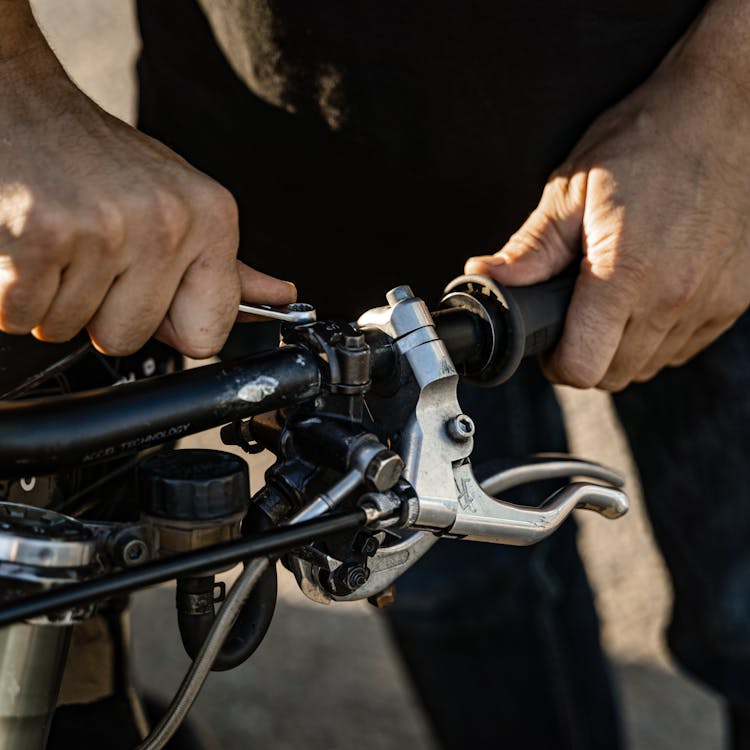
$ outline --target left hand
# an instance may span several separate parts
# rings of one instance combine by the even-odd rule
[[[527,285],[547,280],[584,254],[560,345],[543,360],[544,371],[552,381],[583,388],[596,387],[617,392],[633,381],[647,381],[664,367],[684,364],[734,323],[750,302],[750,91],[692,57],[674,50],[646,83],[602,116],[590,128],[562,166],[549,178],[538,207],[496,255],[468,259],[466,273],[485,273],[507,285]]]

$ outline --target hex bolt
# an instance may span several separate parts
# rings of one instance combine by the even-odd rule
[[[404,463],[400,456],[392,451],[386,449],[376,454],[370,461],[365,470],[365,479],[377,490],[381,492],[392,488],[398,481],[404,468]]]
[[[362,349],[365,343],[365,338],[363,334],[348,334],[343,337],[343,342],[344,346],[348,349],[354,350],[358,350]]]
[[[467,414],[460,414],[447,422],[447,430],[452,439],[458,442],[466,442],[474,435],[475,427],[473,420]]]
[[[414,296],[413,292],[408,285],[402,285],[394,288],[387,292],[386,298],[389,305],[394,306],[399,302],[413,298]]]
[[[372,557],[378,550],[380,545],[376,538],[368,534],[361,533],[355,538],[355,542],[353,546],[356,551],[367,557]]]

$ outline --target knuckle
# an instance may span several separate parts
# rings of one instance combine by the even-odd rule
[[[238,233],[239,214],[236,201],[231,192],[218,183],[211,181],[204,181],[195,195],[195,201],[199,214],[197,218],[200,224],[216,240],[220,240],[216,245],[218,251],[236,252]]]
[[[689,305],[700,285],[701,279],[696,275],[684,275],[675,279],[673,283],[668,285],[660,296],[657,303],[656,312],[657,316],[668,319],[673,319]]]
[[[610,263],[613,282],[617,281],[621,287],[635,290],[640,290],[647,281],[651,270],[650,264],[646,259],[627,252],[622,236],[612,239],[613,252]]]
[[[125,215],[119,205],[115,201],[103,200],[96,205],[94,223],[95,233],[101,240],[105,251],[115,251],[122,247],[125,241],[126,229]]]
[[[68,212],[53,209],[41,211],[35,214],[29,221],[23,235],[24,254],[24,260],[31,262],[56,263],[63,261],[76,233],[76,221]]]
[[[212,219],[224,222],[232,222],[237,220],[238,216],[238,210],[236,202],[231,192],[218,183],[212,182],[201,191],[203,195],[203,207],[210,215]]]
[[[156,188],[149,197],[150,229],[154,239],[159,245],[161,249],[171,249],[179,247],[188,229],[190,222],[190,212],[184,201],[172,191],[161,188]]]

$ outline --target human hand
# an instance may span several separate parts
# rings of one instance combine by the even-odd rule
[[[619,391],[631,382],[648,380],[666,366],[682,365],[729,327],[750,305],[750,140],[750,92],[732,79],[707,67],[694,48],[678,46],[646,83],[595,122],[564,163],[549,179],[537,209],[496,255],[468,259],[466,273],[485,273],[507,285],[525,285],[544,281],[580,259],[580,269],[561,341],[542,363],[550,380],[575,386]]]
[[[0,105],[0,276],[0,330],[17,334],[29,333],[45,341],[64,341],[86,326],[96,348],[109,355],[126,355],[138,349],[153,335],[187,355],[201,358],[219,350],[236,318],[239,299],[257,303],[283,304],[295,301],[295,286],[250,269],[237,261],[238,229],[236,204],[229,192],[165,147],[102,111],[70,82],[36,30],[22,55],[0,61],[3,101]]]

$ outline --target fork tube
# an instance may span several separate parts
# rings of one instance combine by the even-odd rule
[[[0,629],[0,747],[4,750],[44,750],[56,705],[70,641],[71,627],[30,624],[21,622]]]

